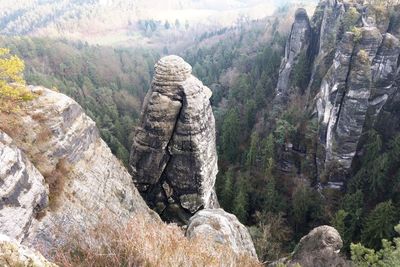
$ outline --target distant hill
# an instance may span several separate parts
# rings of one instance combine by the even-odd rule
[[[22,35],[56,37],[62,37],[70,39],[77,39],[99,44],[117,44],[129,42],[133,43],[142,42],[157,29],[189,31],[205,31],[219,27],[233,26],[239,19],[258,19],[271,15],[280,6],[284,6],[286,2],[298,2],[315,4],[316,0],[304,1],[226,0],[217,1],[209,0],[139,0],[133,1],[127,0],[0,0],[0,35]]]

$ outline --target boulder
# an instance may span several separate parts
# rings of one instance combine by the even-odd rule
[[[342,240],[339,233],[335,228],[325,225],[313,229],[310,233],[303,237],[302,237],[291,256],[277,261],[268,266],[279,266],[279,263],[289,267],[293,266],[322,267],[346,267],[351,265],[343,258],[339,254],[343,244]]]
[[[256,258],[257,257],[254,245],[250,235],[246,227],[238,221],[235,215],[226,212],[222,209],[205,209],[196,213],[190,220],[186,232],[186,236],[189,238],[200,236],[207,237],[213,242],[230,246],[235,253],[247,253]]]

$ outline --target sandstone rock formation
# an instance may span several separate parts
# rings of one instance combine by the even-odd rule
[[[288,96],[290,92],[291,86],[290,82],[293,78],[292,73],[293,69],[296,64],[301,53],[306,53],[311,41],[311,29],[309,19],[306,10],[301,8],[296,11],[295,18],[289,38],[287,42],[285,52],[285,56],[281,64],[277,86],[276,91],[276,95],[275,104],[279,104],[286,101]]]
[[[18,266],[25,267],[57,267],[57,265],[49,262],[38,252],[30,249],[20,244],[16,241],[0,233],[0,266],[7,267],[14,267]]]
[[[256,258],[257,258],[256,252],[250,235],[246,227],[240,223],[234,215],[226,212],[222,209],[205,209],[196,213],[190,220],[186,232],[186,237],[191,238],[198,236],[202,236],[209,237],[212,241],[230,246],[236,253],[247,253]]]
[[[0,134],[0,170],[2,182],[0,188],[1,207],[0,212],[0,233],[4,233],[30,246],[39,245],[45,251],[54,244],[62,241],[71,232],[78,233],[95,225],[103,215],[107,214],[111,220],[121,224],[126,222],[137,213],[152,214],[136,189],[129,174],[100,137],[94,122],[86,115],[77,103],[65,95],[40,87],[29,87],[38,97],[27,104],[23,111],[3,117],[0,129],[10,135]],[[10,225],[17,217],[17,226]]]
[[[140,126],[136,130],[130,158],[131,170],[135,184],[151,208],[155,209],[165,220],[184,223],[197,211],[202,208],[210,208],[219,207],[214,189],[214,185],[218,169],[215,139],[215,122],[210,103],[211,91],[196,78],[191,75],[191,66],[181,58],[176,56],[163,57],[156,65],[154,77],[151,88],[146,97],[144,102]]]
[[[372,127],[378,114],[388,99],[394,92],[394,80],[400,52],[399,40],[389,32],[384,31],[382,25],[376,24],[373,20],[362,17],[362,22],[356,31],[346,33],[342,35],[331,66],[323,78],[319,92],[316,98],[317,108],[320,124],[320,135],[326,151],[325,164],[334,164],[345,171],[350,169],[354,158],[357,153],[361,138],[364,132]],[[364,6],[347,4],[344,12],[349,12],[350,8],[357,9],[358,14],[365,14]],[[342,22],[340,15],[335,24]],[[337,10],[339,6],[333,6],[332,10]],[[331,53],[335,51],[335,47],[331,47]],[[320,34],[323,35],[323,27]]]
[[[398,89],[395,85],[396,76],[398,72],[399,64],[400,47],[398,27],[392,25],[400,25],[400,13],[382,17],[374,8],[356,1],[321,0],[317,7],[309,25],[310,29],[303,32],[310,32],[307,43],[300,38],[292,38],[300,32],[295,28],[307,28],[308,17],[302,18],[304,25],[300,27],[298,15],[295,20],[290,37],[287,43],[287,47],[308,47],[306,54],[312,65],[311,75],[306,93],[310,100],[314,99],[310,106],[314,107],[313,116],[318,126],[320,145],[315,153],[317,169],[316,173],[326,172],[328,180],[334,182],[342,182],[346,180],[356,156],[362,153],[363,136],[378,123],[379,114],[385,105],[394,95]],[[284,91],[290,91],[290,77],[285,71],[294,69],[287,68],[280,72],[278,87],[276,92],[278,100]],[[330,173],[329,169],[334,169],[336,173]],[[286,61],[290,62],[290,57],[286,56]]]
[[[17,241],[21,241],[26,234],[30,226],[36,222],[36,214],[48,206],[48,188],[41,173],[37,170],[21,150],[17,148],[10,137],[0,130],[0,195],[1,199],[0,204],[0,232],[5,235],[14,237]]]
[[[284,264],[289,267],[297,265],[311,267],[341,267],[350,266],[348,262],[341,257],[339,253],[343,245],[342,240],[338,232],[335,228],[328,226],[321,226],[316,228],[315,228],[308,234],[301,239],[295,249],[291,256],[280,260],[269,265],[270,266],[277,266],[280,264]]]

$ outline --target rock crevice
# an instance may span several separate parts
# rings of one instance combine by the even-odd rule
[[[178,56],[168,56],[159,60],[155,67],[155,72],[151,88],[145,98],[140,126],[136,129],[130,160],[130,164],[134,182],[149,206],[158,212],[165,220],[186,223],[195,212],[202,208],[211,208],[218,207],[218,203],[214,189],[216,175],[218,171],[215,138],[215,122],[210,103],[211,91],[196,78],[191,75],[191,66]]]

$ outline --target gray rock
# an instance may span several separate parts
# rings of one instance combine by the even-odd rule
[[[211,91],[191,74],[191,66],[178,56],[169,56],[161,59],[155,66],[155,73],[151,88],[144,101],[141,122],[136,130],[130,158],[131,171],[135,184],[151,208],[156,209],[164,219],[185,223],[198,209],[218,207],[218,203],[214,190],[216,175],[218,171],[215,138],[215,122],[210,103]]]
[[[385,32],[388,28],[384,21],[377,21],[370,16],[376,16],[364,6],[357,3],[322,1],[317,9],[317,19],[314,15],[313,21],[320,40],[320,46],[315,61],[309,90],[311,94],[316,87],[315,106],[319,121],[319,134],[324,156],[324,169],[334,166],[338,170],[336,174],[328,178],[332,181],[336,181],[345,179],[359,150],[363,134],[374,125],[380,112],[387,101],[393,94],[395,89],[393,85],[399,58],[399,41],[394,35]],[[350,27],[357,27],[362,35],[356,36],[354,32],[340,33],[340,31],[332,35],[331,29],[342,24],[344,16],[351,8],[355,8],[363,16],[361,20]],[[329,41],[329,36],[336,38]],[[329,56],[334,54],[333,61]]]
[[[303,237],[302,237],[291,256],[281,259],[278,261],[268,265],[269,266],[279,266],[279,264],[284,264],[289,267],[297,265],[311,267],[328,267],[351,266],[345,259],[340,256],[339,252],[343,245],[342,240],[338,232],[335,228],[328,226],[321,226],[313,229],[310,233]]]
[[[256,252],[250,235],[246,227],[240,223],[236,217],[232,214],[228,213],[221,209],[205,209],[196,213],[190,220],[186,231],[186,235],[188,238],[192,238],[200,236],[210,238],[211,241],[230,246],[236,253],[247,253],[253,257],[257,258]]]
[[[40,172],[34,167],[21,150],[17,148],[10,137],[0,130],[0,233],[10,236],[20,242],[27,234],[27,230],[33,225],[37,224],[36,214],[48,206],[48,187],[45,183],[44,179]]]
[[[311,31],[309,19],[306,10],[301,8],[296,11],[295,18],[288,41],[287,42],[285,52],[285,56],[282,61],[276,91],[275,106],[285,102],[290,92],[290,82],[293,69],[298,60],[299,55],[302,53],[306,53],[311,39]]]
[[[24,228],[22,243],[31,246],[40,245],[46,253],[55,244],[61,243],[72,233],[83,233],[94,226],[105,216],[110,220],[122,225],[126,223],[136,214],[140,213],[152,217],[153,212],[149,209],[132,182],[132,177],[115,156],[100,137],[95,124],[83,111],[77,103],[67,96],[42,87],[30,87],[31,91],[37,93],[38,97],[27,103],[26,112],[18,113],[17,123],[22,131],[13,131],[9,133],[13,139],[16,146],[22,149],[32,161],[47,183],[53,184],[49,191],[49,206],[37,221]],[[34,179],[44,180],[39,173],[27,173],[28,182]],[[38,201],[29,200],[34,204],[43,202],[37,197]],[[11,208],[15,214],[19,213],[16,206]],[[14,175],[9,170],[5,176]],[[0,160],[2,170],[5,163]],[[18,238],[14,233],[11,237]]]

